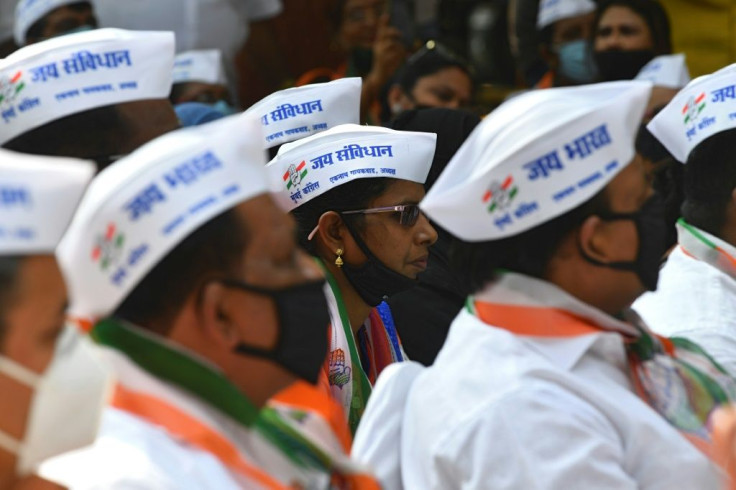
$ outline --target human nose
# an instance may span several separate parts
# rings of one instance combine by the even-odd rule
[[[416,234],[415,236],[419,245],[430,246],[436,242],[438,238],[437,232],[428,219],[421,211],[416,227]]]

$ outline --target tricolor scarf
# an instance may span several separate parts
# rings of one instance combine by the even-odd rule
[[[378,489],[377,483],[362,468],[352,463],[346,454],[338,454],[334,451],[338,437],[329,432],[330,423],[324,420],[326,408],[320,405],[322,393],[307,383],[297,383],[283,392],[280,400],[259,411],[219,370],[147,332],[111,319],[106,319],[95,325],[90,335],[99,344],[117,351],[153,377],[188,393],[227,417],[239,431],[248,431],[257,434],[282,456],[278,461],[287,461],[296,468],[325,474],[332,484],[330,488],[361,489]],[[175,437],[185,440],[191,445],[211,454],[227,467],[241,483],[246,482],[245,488],[287,488],[279,479],[271,476],[247,459],[230,439],[234,434],[217,432],[211,422],[200,420],[193,413],[178,406],[175,400],[167,400],[154,393],[131,389],[119,384],[112,405],[164,428]]]
[[[327,295],[331,319],[329,354],[327,362],[327,370],[330,389],[333,397],[341,403],[348,417],[348,424],[354,435],[364,411],[376,379],[385,367],[392,363],[406,360],[406,356],[402,349],[389,307],[384,303],[373,309],[368,318],[357,334],[358,338],[357,343],[352,330],[346,308],[336,280],[323,265],[331,294]]]
[[[467,305],[468,310],[486,324],[506,330],[518,336],[567,338],[611,332],[620,334],[625,345],[633,385],[637,394],[699,449],[710,456],[710,431],[708,425],[709,416],[720,404],[736,402],[736,381],[715,361],[697,345],[683,338],[666,338],[654,335],[631,309],[624,313],[625,322],[613,318],[573,298],[550,284],[535,280],[514,274],[506,274],[517,283],[526,281],[537,290],[527,296],[511,294],[496,286],[491,286],[478,296],[469,298]]]
[[[684,219],[680,219],[677,224],[678,238],[678,243],[685,254],[697,260],[699,260],[712,266],[736,280],[736,258],[731,251],[733,247],[719,239],[687,223]]]

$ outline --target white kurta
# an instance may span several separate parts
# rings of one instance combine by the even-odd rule
[[[634,393],[630,382],[622,337],[618,333],[604,332],[571,338],[537,338],[516,336],[507,331],[487,325],[464,309],[452,324],[446,343],[433,366],[422,371],[411,385],[408,395],[400,393],[387,400],[376,401],[377,392],[396,393],[378,384],[361,423],[373,430],[380,430],[379,421],[393,413],[403,414],[400,436],[401,481],[406,489],[634,489],[719,489],[721,484],[719,470],[697,449]],[[550,284],[509,273],[496,284],[533,303],[535,298],[546,297],[544,306],[564,305],[610,324],[615,320],[565,294]],[[382,464],[380,458],[363,459],[366,464]],[[363,456],[357,446],[353,456],[360,461]],[[360,427],[356,440],[362,438]]]
[[[678,245],[670,255],[660,274],[657,290],[642,296],[632,306],[654,331],[662,335],[684,337],[700,345],[732,375],[736,375],[736,279],[715,266],[687,255]],[[719,239],[700,230],[699,232],[732,256],[736,258],[736,248]],[[680,234],[685,232],[680,228]]]
[[[107,408],[96,441],[92,446],[56,457],[42,464],[39,475],[68,487],[72,490],[113,489],[197,490],[204,489],[231,490],[246,488],[258,489],[263,487],[232,471],[218,459],[144,419],[115,408]],[[105,356],[113,365],[121,383],[129,389],[151,393],[191,415],[236,446],[243,459],[283,483],[298,481],[307,488],[328,488],[329,476],[312,471],[303,470],[295,466],[254,431],[248,430],[201,400],[148,374],[119,353],[109,349],[104,349]]]

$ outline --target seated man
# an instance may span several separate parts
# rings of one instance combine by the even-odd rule
[[[684,89],[653,119],[648,128],[678,161],[685,162],[683,180],[684,202],[681,209],[682,217],[678,223],[678,245],[669,256],[662,270],[660,283],[656,292],[644,295],[634,305],[635,310],[660,334],[688,338],[700,344],[732,374],[736,373],[736,169],[734,165],[736,122],[731,116],[732,110],[728,103],[736,77],[733,66],[693,81]]]
[[[736,383],[697,346],[683,339],[664,339],[652,334],[628,307],[642,292],[656,288],[660,258],[666,249],[663,204],[647,182],[640,157],[634,152],[634,138],[652,88],[647,82],[628,82],[534,91],[510,100],[489,115],[472,133],[420,205],[432,220],[463,241],[451,261],[473,292],[451,327],[448,339],[431,368],[395,366],[376,386],[355,440],[354,456],[374,465],[386,488],[503,488],[546,489],[595,488],[655,488],[702,489],[720,488],[721,471],[707,456],[710,442],[708,415],[722,403],[736,400]]]
[[[174,51],[173,34],[165,32],[137,32],[112,29],[100,29],[53,39],[21,49],[0,62],[0,146],[24,153],[57,156],[66,156],[96,160],[100,169],[159,135],[178,127],[178,121],[168,98],[170,92]]]
[[[16,6],[15,12],[14,35],[16,44],[21,47],[62,35],[96,29],[98,25],[93,6],[89,1],[69,0],[19,0]]]
[[[236,112],[229,91],[222,60],[222,53],[217,50],[199,50],[181,53],[176,56],[174,61],[173,80],[172,90],[169,98],[175,109],[181,104],[195,102],[209,105],[224,116],[230,115]]]
[[[53,460],[41,469],[44,476],[74,488],[150,488],[179,489],[282,488],[287,485],[326,489],[334,475],[347,484],[358,485],[362,472],[345,456],[348,435],[341,409],[309,383],[315,383],[327,353],[328,314],[323,277],[317,266],[295,247],[293,223],[269,197],[258,118],[235,116],[200,127],[183,129],[155,140],[100,174],[92,184],[58,250],[59,261],[70,280],[72,316],[92,320],[91,335],[105,350],[120,379],[111,408],[107,411],[98,440],[92,448]],[[277,393],[278,398],[271,408],[259,410]],[[337,419],[342,425],[327,425]]]
[[[41,460],[93,443],[108,390],[109,373],[87,340],[65,324],[66,287],[53,253],[94,171],[89,162],[33,157],[0,150],[0,322],[0,489],[30,488],[37,489],[57,487],[34,476]]]

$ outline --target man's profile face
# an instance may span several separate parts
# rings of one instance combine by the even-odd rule
[[[1,321],[0,334],[0,355],[9,359],[39,374],[45,371],[52,359],[55,349],[56,342],[64,327],[67,293],[62,275],[54,257],[50,255],[43,256],[30,256],[21,260],[13,288],[9,293],[8,300],[4,310],[0,314]],[[24,385],[0,372],[0,429],[5,432],[19,439],[23,437],[33,392],[32,388]]]

